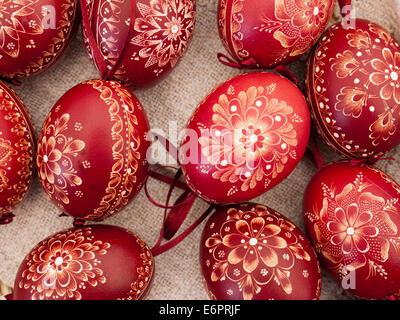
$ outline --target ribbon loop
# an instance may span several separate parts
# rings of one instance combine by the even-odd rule
[[[23,83],[19,80],[14,78],[9,78],[0,76],[0,81],[4,81],[3,82],[17,86],[21,86],[22,84]]]
[[[172,240],[162,245],[161,246],[161,242],[157,243],[151,250],[154,257],[155,257],[173,248],[179,244],[199,226],[214,210],[216,206],[212,205],[192,224],[192,225],[178,236]],[[163,237],[164,230],[165,224],[165,218],[164,221],[163,227],[161,233],[161,240]]]
[[[162,174],[158,173],[157,171],[151,170],[149,175],[155,179],[170,185],[174,183],[174,179]],[[178,188],[183,190],[187,190],[188,188],[188,186],[184,183],[178,180],[179,181],[175,181],[175,186]]]
[[[350,159],[349,164],[347,164],[351,167],[356,167],[364,164],[374,166],[377,162],[387,160],[395,161],[397,159],[390,157],[386,157],[388,158],[379,158],[361,159]]]
[[[0,217],[0,225],[5,225],[10,224],[13,220],[15,216],[13,213],[9,213],[7,214],[6,214]]]
[[[179,197],[175,203],[176,204],[180,203],[179,207],[170,210],[165,223],[165,227],[164,238],[168,240],[172,239],[178,231],[186,219],[190,211],[194,204],[197,197],[188,189]],[[183,201],[187,199],[187,202]]]
[[[222,53],[218,53],[217,56],[217,60],[218,58],[219,62],[226,66],[235,68],[240,70],[249,69],[261,69],[257,63],[254,58],[250,58],[240,62],[240,63],[233,59]]]
[[[287,78],[291,81],[297,86],[299,85],[299,82],[297,78],[286,66],[282,65],[278,65],[278,66],[274,68],[274,71],[278,72],[278,73]]]
[[[94,62],[98,69],[100,73],[102,80],[109,71],[102,53],[98,45],[93,32],[89,18],[89,10],[87,0],[80,0],[81,7],[82,21],[83,28],[87,38],[91,52],[92,52]]]
[[[130,2],[130,17],[129,21],[128,30],[122,44],[122,48],[118,55],[118,57],[110,69],[106,63],[106,59],[103,55],[95,38],[91,25],[89,17],[89,9],[87,4],[87,0],[80,0],[82,11],[82,21],[83,27],[87,37],[88,42],[92,52],[94,61],[100,73],[102,79],[107,80],[111,80],[114,76],[117,70],[119,69],[126,54],[130,40],[132,37],[134,31],[135,11],[135,5],[133,1]]]
[[[352,0],[338,0],[341,13],[343,17],[347,17],[350,13],[351,15]],[[351,10],[346,10],[346,7],[349,7],[350,9]]]
[[[73,224],[74,227],[81,227],[85,225],[86,223],[86,221],[82,219],[74,219]]]
[[[153,176],[153,174],[152,173],[146,178],[144,186],[146,196],[151,203],[160,208],[165,209],[171,209],[178,208],[183,205],[184,205],[192,201],[191,197],[187,197],[183,202],[180,203],[176,203],[170,207],[169,202],[176,185],[178,184],[179,179],[182,175],[182,171],[181,169],[173,168],[178,171],[177,172],[172,182],[168,193],[167,198],[166,204],[161,204],[154,200],[150,194],[150,192],[148,186],[149,177]],[[166,168],[172,168],[174,167],[161,166],[155,170],[154,171]],[[185,192],[190,189],[187,186]],[[153,171],[153,170],[150,171],[153,172]]]
[[[310,138],[310,143],[311,149],[307,149],[307,151],[306,155],[310,161],[314,163],[318,169],[320,169],[325,166],[325,161],[323,157],[322,153],[319,147],[316,137],[312,134]]]

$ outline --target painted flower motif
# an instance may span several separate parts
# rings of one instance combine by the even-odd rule
[[[50,118],[48,118],[44,128],[45,133],[42,137],[38,145],[37,160],[37,165],[40,178],[47,193],[54,196],[66,204],[70,203],[66,189],[67,185],[78,186],[82,184],[82,179],[76,173],[78,172],[73,168],[73,164],[71,157],[82,151],[85,147],[85,143],[80,140],[75,140],[67,137],[62,133],[66,130],[69,119],[69,114],[65,114],[56,120],[54,124],[50,125]]]
[[[50,239],[46,240],[36,247],[26,259],[28,268],[23,271],[19,287],[28,290],[35,288],[33,299],[41,300],[54,299],[73,299],[80,300],[82,297],[81,290],[88,286],[95,287],[106,282],[106,278],[102,270],[98,267],[99,261],[99,256],[105,255],[110,247],[110,244],[99,241],[94,241],[91,232],[91,228],[85,228],[61,233]]]
[[[218,103],[213,108],[213,119],[214,125],[208,130],[203,131],[199,142],[202,148],[202,152],[207,158],[210,163],[216,167],[213,177],[224,182],[229,181],[234,183],[240,180],[243,182],[241,189],[245,191],[255,188],[257,183],[269,176],[275,177],[282,171],[289,158],[291,147],[297,146],[297,135],[292,121],[295,116],[293,108],[284,101],[279,101],[275,99],[270,100],[265,96],[263,88],[250,87],[247,92],[239,92],[238,97],[231,100],[225,95],[221,95]]]
[[[39,147],[40,149],[38,153],[39,173],[42,179],[54,184],[55,176],[61,175],[61,168],[58,162],[62,156],[62,152],[55,148],[56,144],[54,137],[50,137],[48,141],[46,137],[43,136],[42,143]]]
[[[293,25],[300,28],[301,32],[301,37],[306,38],[310,33],[313,37],[317,37],[320,29],[324,27],[324,23],[327,19],[327,12],[328,6],[326,1],[322,0],[311,0],[307,1],[301,0],[294,0],[294,2],[297,7],[300,10],[294,14],[292,20]]]
[[[370,24],[369,29],[371,32],[375,34],[388,45],[392,44],[394,39],[390,33],[386,30],[379,26],[375,24]]]
[[[340,94],[337,97],[337,102],[335,106],[335,109],[342,112],[344,116],[351,116],[358,119],[361,115],[364,107],[365,107],[368,100],[368,95],[366,91],[362,89],[353,87],[343,87]]]
[[[332,221],[328,222],[327,227],[330,232],[332,232],[331,242],[333,245],[340,246],[343,253],[346,254],[350,254],[354,249],[361,253],[365,253],[369,251],[370,247],[368,240],[375,237],[379,234],[378,228],[370,223],[373,217],[372,212],[364,212],[360,213],[360,207],[356,204],[351,204],[346,208],[345,212],[343,208],[336,208],[336,221]]]
[[[5,53],[11,57],[14,58],[18,57],[20,45],[19,41],[20,39],[20,34],[29,34],[31,35],[43,33],[43,28],[41,18],[35,11],[36,10],[31,7],[39,1],[37,0],[0,0],[0,49]]]
[[[341,192],[337,194],[324,185],[324,193],[323,206],[318,216],[318,220],[314,227],[318,241],[322,245],[319,249],[321,253],[335,265],[351,266],[355,269],[364,267],[371,259],[375,262],[384,262],[388,259],[388,255],[390,244],[387,238],[388,237],[397,235],[397,228],[390,218],[390,214],[393,209],[394,202],[386,200],[367,191],[369,184],[363,182],[363,175],[360,173],[353,183],[346,185]]]
[[[340,53],[336,54],[336,58],[334,62],[331,67],[332,71],[336,72],[337,77],[341,79],[346,78],[353,75],[353,73],[357,71],[362,65],[355,57],[351,51],[347,50],[342,54]]]
[[[371,62],[374,72],[370,76],[370,81],[374,84],[378,86],[382,87],[380,93],[381,98],[385,100],[389,100],[393,97],[396,103],[400,104],[400,52],[395,52],[394,56],[392,52],[389,48],[384,48],[382,51],[383,59],[373,59]]]
[[[372,140],[373,145],[379,145],[380,141],[387,141],[390,137],[394,135],[397,129],[396,127],[395,120],[391,111],[392,110],[387,110],[379,116],[378,119],[371,124],[369,129],[371,133],[369,136]]]
[[[332,58],[328,52],[332,40],[337,41],[338,33],[343,31],[339,26],[332,27],[326,36],[321,40],[312,62],[314,73],[310,76],[312,83],[309,97],[315,99],[313,104],[319,108],[312,108],[313,117],[324,121],[325,128],[330,131],[329,135],[321,129],[319,132],[326,142],[335,150],[357,158],[373,157],[378,158],[388,151],[391,139],[397,132],[394,116],[400,100],[400,61],[399,44],[387,31],[376,25],[371,23],[368,29],[354,29],[346,33],[347,45],[350,50],[343,50]],[[342,129],[347,120],[343,117],[360,118],[361,124],[360,130],[365,130],[365,135],[370,137],[368,143],[373,147],[382,146],[374,151],[364,143],[359,143],[359,138],[352,133]],[[341,87],[333,102],[329,94],[330,74],[336,75],[338,81],[344,79],[354,85]],[[366,111],[375,118],[372,123],[362,123],[361,116]],[[333,145],[331,135],[334,137],[335,142]],[[342,113],[334,115],[335,110]],[[338,121],[332,121],[336,117]],[[326,69],[331,65],[330,70]],[[364,77],[368,77],[366,82]]]
[[[285,240],[277,235],[281,232],[281,228],[275,225],[271,224],[266,225],[265,220],[261,217],[256,217],[251,220],[250,223],[244,220],[236,221],[236,227],[237,233],[231,233],[223,238],[222,243],[229,248],[233,248],[228,257],[228,262],[233,265],[240,263],[243,263],[243,267],[246,272],[251,273],[258,267],[260,260],[269,267],[276,267],[278,264],[278,256],[275,249],[287,248],[287,244]]]
[[[372,44],[370,36],[368,32],[358,29],[352,32],[347,34],[348,44],[351,46],[360,50],[367,50],[371,48]]]
[[[331,7],[326,0],[308,0],[310,1],[298,0],[289,1],[283,0],[275,0],[275,16],[272,18],[263,18],[264,24],[258,29],[261,31],[274,32],[274,38],[279,41],[284,48],[287,48],[290,56],[296,56],[305,53],[311,45],[323,32]]]
[[[310,256],[300,245],[296,236],[292,233],[294,226],[275,215],[262,205],[250,210],[229,209],[227,221],[221,226],[220,231],[206,240],[205,245],[209,249],[217,263],[213,267],[211,280],[215,282],[227,278],[239,285],[245,300],[251,300],[262,290],[260,286],[269,283],[273,280],[289,295],[293,292],[290,277],[290,271],[296,263],[296,259],[310,261]]]
[[[187,49],[191,35],[194,29],[194,21],[195,15],[194,2],[191,0],[150,0],[150,6],[139,2],[137,7],[141,16],[135,20],[134,30],[140,33],[131,40],[131,44],[142,47],[139,53],[140,58],[148,59],[145,66],[147,68],[156,64],[160,67],[163,67],[170,63],[173,67]]]
[[[12,146],[10,141],[2,138],[0,138],[0,167],[6,167],[13,156],[17,154],[17,152]],[[9,179],[7,176],[7,171],[3,169],[0,169],[0,192],[1,192],[6,189],[10,188],[9,183]],[[1,217],[1,212],[0,215]]]
[[[12,159],[12,156],[16,154],[16,152],[12,146],[10,141],[2,138],[0,138],[0,166],[2,167],[6,166],[8,162]]]

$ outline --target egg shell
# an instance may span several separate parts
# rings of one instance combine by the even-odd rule
[[[381,299],[400,293],[400,257],[399,253],[400,245],[400,207],[399,203],[400,187],[393,179],[377,168],[365,165],[355,167],[349,166],[347,162],[339,162],[325,166],[313,177],[306,190],[304,198],[304,218],[307,233],[319,255],[321,263],[341,287],[362,298]]]
[[[1,130],[0,135],[0,218],[5,215],[9,214],[26,196],[31,186],[34,173],[35,136],[30,117],[23,103],[18,97],[13,90],[0,82],[0,126]]]
[[[334,0],[274,0],[264,1],[228,0],[219,0],[218,13],[218,25],[221,39],[230,55],[239,62],[253,58],[257,65],[264,68],[270,68],[280,64],[287,64],[297,59],[311,48],[322,34],[328,23],[336,3]]]
[[[130,87],[143,88],[154,85],[167,76],[180,60],[186,51],[191,41],[194,29],[196,14],[196,5],[195,0],[95,0],[88,0],[89,17],[93,34],[108,67],[112,68],[118,60],[120,64],[114,75],[115,79]],[[87,38],[85,28],[83,28],[84,39],[89,56],[93,60],[92,49]],[[129,22],[131,18],[131,4],[135,4],[133,29],[129,35]],[[124,46],[126,38],[128,42],[124,51]]]
[[[315,126],[323,140],[334,150],[349,158],[380,158],[400,143],[399,117],[400,93],[400,45],[390,33],[375,23],[361,19],[355,19],[355,28],[345,29],[341,23],[332,26],[322,37],[309,61],[306,81],[308,98]]]
[[[22,263],[17,274],[14,287],[14,300],[136,300],[145,298],[150,289],[154,273],[154,261],[151,251],[143,241],[134,233],[119,227],[104,225],[95,225],[69,229],[58,233],[42,241],[30,251]]]
[[[76,218],[87,220],[103,220],[119,212],[133,199],[142,187],[148,172],[148,164],[146,160],[146,152],[150,145],[146,136],[149,129],[149,124],[144,110],[138,99],[128,90],[117,82],[112,81],[90,80],[77,85],[62,96],[52,109],[45,122],[39,139],[37,155],[37,164],[40,180],[45,191],[57,206],[64,212]]]
[[[304,300],[319,299],[321,288],[321,274],[317,257],[311,245],[302,231],[286,218],[272,209],[256,204],[242,204],[235,206],[219,208],[209,219],[203,231],[200,247],[200,263],[205,286],[210,297],[217,300]]]
[[[179,152],[179,159],[186,181],[193,192],[208,202],[223,204],[239,203],[247,201],[261,195],[279,183],[291,173],[300,161],[307,147],[310,130],[310,118],[307,104],[300,90],[290,80],[275,74],[258,72],[237,76],[214,89],[197,108],[188,123]]]
[[[10,0],[8,1],[2,1],[2,5],[0,20],[0,76],[8,78],[21,78],[26,77],[43,72],[51,66],[62,56],[76,32],[78,19],[78,5],[77,0],[30,0],[24,1]]]

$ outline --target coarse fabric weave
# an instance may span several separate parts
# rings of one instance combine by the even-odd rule
[[[216,86],[241,72],[218,63],[216,56],[218,52],[226,53],[218,35],[217,24],[217,0],[197,0],[197,20],[194,38],[187,53],[178,66],[166,80],[151,89],[135,92],[147,111],[151,126],[164,131],[168,135],[169,121],[175,121],[178,129],[182,130],[198,103]],[[0,279],[6,284],[12,286],[19,266],[27,253],[40,241],[52,234],[71,227],[72,218],[59,217],[59,209],[49,201],[36,177],[32,190],[27,198],[15,211],[16,217],[13,223],[0,227]],[[32,117],[37,134],[50,110],[59,98],[70,88],[82,81],[98,77],[98,74],[86,55],[81,35],[79,32],[66,55],[58,64],[44,74],[24,81],[22,87],[13,87],[24,102]],[[156,272],[153,287],[147,299],[209,299],[202,283],[199,261],[199,244],[204,223],[182,243],[166,253],[155,258]],[[302,199],[307,184],[317,169],[311,162],[304,158],[294,172],[282,183],[254,201],[273,208],[286,216],[303,229],[302,212]],[[125,227],[140,235],[149,246],[153,245],[158,237],[164,211],[150,204],[143,191],[124,211],[109,219],[104,223]],[[396,38],[400,40],[400,22],[399,6],[395,0],[359,0],[354,2],[357,9],[357,17],[369,19],[388,29]],[[324,274],[323,281],[322,299],[354,299]],[[398,161],[381,161],[377,165],[396,180],[400,182],[400,148],[390,154]],[[169,187],[161,183],[152,181],[149,185],[151,192],[158,201],[162,201]],[[207,204],[198,199],[183,229],[194,221],[207,208]],[[303,85],[306,57],[289,66]],[[328,162],[339,157],[324,146],[322,150]],[[175,137],[169,136],[175,142]],[[335,15],[339,17],[337,9]]]

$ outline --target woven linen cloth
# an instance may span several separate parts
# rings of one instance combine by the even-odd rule
[[[182,130],[197,105],[215,86],[241,72],[225,66],[217,62],[216,53],[221,52],[226,53],[218,35],[217,24],[217,0],[197,0],[197,19],[194,37],[187,53],[177,67],[168,78],[158,85],[150,89],[135,92],[146,109],[152,128],[158,128],[168,133],[170,121],[175,121],[178,129]],[[68,217],[59,217],[59,210],[53,205],[45,194],[36,178],[32,189],[26,200],[15,209],[16,218],[13,223],[0,227],[0,279],[9,286],[13,285],[17,269],[27,253],[40,241],[57,232],[71,227],[72,219]],[[89,60],[84,48],[81,34],[79,33],[62,60],[58,64],[42,75],[23,81],[23,85],[14,88],[24,102],[32,117],[37,134],[50,110],[59,98],[69,89],[82,81],[98,77],[98,73]],[[147,299],[209,299],[202,283],[199,261],[199,244],[204,223],[182,243],[166,253],[155,258],[156,268],[154,283]],[[302,208],[302,200],[307,183],[316,171],[315,166],[305,158],[284,182],[254,201],[273,208],[286,216],[303,229]],[[158,237],[164,211],[149,203],[143,190],[130,205],[117,215],[103,223],[124,227],[136,232],[151,248]],[[383,26],[400,39],[399,6],[396,0],[359,0],[354,2],[357,9],[357,17],[369,19]],[[354,299],[323,273],[322,299]],[[400,147],[391,154],[398,161],[381,161],[377,165],[396,180],[400,182]],[[151,192],[158,201],[163,201],[169,186],[154,181],[149,184]],[[197,218],[207,208],[207,204],[198,200],[181,231]],[[303,86],[306,56],[301,60],[289,66]],[[328,161],[339,159],[338,156],[323,146],[322,151]]]

